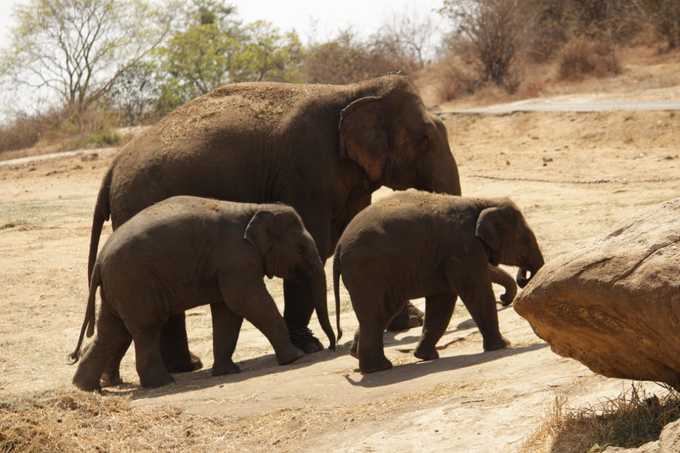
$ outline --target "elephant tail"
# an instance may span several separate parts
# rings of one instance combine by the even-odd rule
[[[80,359],[81,348],[86,332],[88,338],[94,334],[95,316],[95,306],[97,289],[101,284],[101,276],[99,263],[95,262],[89,287],[89,292],[85,316],[81,328],[78,341],[75,350],[69,355],[70,363],[74,364]]]
[[[110,210],[109,195],[112,176],[113,165],[108,170],[102,181],[97,198],[93,218],[91,232],[89,253],[88,262],[88,282],[91,282],[94,267],[97,255],[100,236],[104,222],[110,218]]]
[[[335,251],[333,262],[333,282],[334,288],[335,308],[337,331],[338,332],[337,339],[339,341],[343,334],[340,324],[340,294],[339,281],[341,273],[341,265],[340,260],[341,250],[339,245]]]

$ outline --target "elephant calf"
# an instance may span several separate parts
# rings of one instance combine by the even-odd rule
[[[502,349],[508,345],[499,330],[495,299],[491,284],[490,269],[499,264],[519,266],[517,281],[523,287],[528,281],[527,270],[532,275],[545,263],[534,234],[516,205],[507,199],[478,199],[411,191],[396,194],[366,208],[355,217],[344,231],[336,248],[333,268],[338,338],[342,335],[339,318],[339,279],[341,274],[360,324],[352,346],[352,355],[359,358],[361,372],[368,373],[387,369],[393,366],[383,353],[383,332],[389,321],[402,309],[403,301],[419,297],[426,297],[425,319],[422,336],[415,352],[416,357],[426,360],[439,358],[435,346],[449,324],[457,296],[461,298],[482,333],[484,350]]]
[[[97,258],[91,281],[86,313],[76,349],[71,356],[74,362],[78,360],[85,330],[90,337],[94,331],[96,289],[101,286],[101,307],[95,340],[85,353],[72,380],[82,390],[98,389],[103,376],[113,383],[120,382],[119,364],[130,343],[134,341],[137,369],[142,387],[155,387],[174,382],[163,362],[160,349],[161,327],[168,317],[199,305],[210,303],[213,327],[214,375],[237,372],[238,368],[231,359],[244,317],[265,334],[272,345],[279,364],[287,364],[301,357],[304,353],[291,343],[287,327],[263,282],[263,276],[287,278],[303,275],[311,282],[317,316],[334,349],[335,338],[328,318],[324,269],[314,241],[293,208],[280,204],[244,204],[187,196],[179,196],[166,199],[141,211],[112,234]]]

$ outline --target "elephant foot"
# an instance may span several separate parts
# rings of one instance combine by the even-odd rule
[[[286,365],[296,361],[306,354],[296,346],[291,345],[285,348],[281,351],[277,351],[276,355],[279,365]]]
[[[110,372],[106,372],[102,375],[101,382],[101,387],[110,387],[117,386],[123,384],[123,381],[118,370],[114,372],[112,371]]]
[[[485,340],[483,342],[483,347],[485,351],[491,351],[503,349],[509,346],[510,342],[505,339],[502,336],[495,339],[489,341]]]
[[[179,373],[192,372],[201,369],[203,366],[202,362],[197,356],[190,352],[189,353],[189,357],[181,358],[173,357],[165,361],[166,369],[171,373]]]
[[[393,332],[398,332],[408,330],[415,327],[419,327],[423,325],[424,313],[409,302],[390,322],[387,328],[388,331]]]
[[[212,376],[218,376],[222,375],[235,374],[241,371],[239,367],[231,360],[226,360],[222,362],[214,364],[211,372]]]
[[[367,374],[386,370],[391,369],[393,366],[391,362],[384,356],[374,360],[370,360],[360,361],[360,370],[363,374]]]
[[[140,378],[140,383],[142,387],[147,388],[156,388],[174,383],[175,381],[173,377],[167,372],[163,373],[157,372],[159,373],[148,374]]]
[[[419,345],[414,352],[414,356],[424,361],[427,361],[439,359],[439,354],[435,347],[423,347]]]
[[[290,329],[290,337],[292,344],[307,354],[318,352],[323,350],[324,348],[321,342],[316,338],[308,327],[301,327],[303,328]]]

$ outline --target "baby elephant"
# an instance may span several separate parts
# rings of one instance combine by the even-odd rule
[[[214,375],[238,372],[238,368],[231,359],[244,317],[264,334],[272,344],[279,364],[287,364],[301,357],[304,353],[291,343],[286,325],[263,282],[263,276],[287,278],[305,274],[312,283],[315,307],[320,322],[334,349],[335,337],[327,313],[325,273],[314,241],[293,208],[279,204],[245,204],[186,196],[180,196],[167,199],[140,212],[114,232],[99,254],[93,271],[85,317],[76,349],[71,356],[74,362],[78,360],[85,330],[91,336],[94,330],[96,289],[101,286],[101,307],[95,340],[85,353],[73,379],[75,385],[84,390],[99,389],[103,374],[113,383],[120,382],[119,364],[130,343],[134,341],[137,370],[142,387],[155,387],[174,382],[163,363],[160,349],[161,327],[169,316],[203,304],[211,305],[213,331]]]
[[[336,248],[333,267],[338,339],[342,335],[339,318],[339,278],[341,273],[359,323],[352,347],[352,355],[358,356],[361,372],[368,373],[387,369],[393,366],[383,353],[383,332],[390,319],[401,310],[403,300],[426,297],[425,319],[422,336],[415,352],[416,357],[426,360],[439,358],[435,346],[449,324],[457,296],[460,296],[482,334],[484,350],[506,348],[507,343],[500,333],[494,295],[489,274],[489,264],[496,266],[500,264],[519,266],[517,281],[522,287],[544,263],[536,238],[516,205],[507,199],[477,199],[434,194],[415,191],[407,191],[396,194],[366,208],[353,219],[343,233]]]

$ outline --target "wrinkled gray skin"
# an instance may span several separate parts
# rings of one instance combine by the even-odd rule
[[[334,263],[334,285],[337,313],[339,313],[339,279],[341,274],[359,322],[351,353],[359,358],[361,372],[368,373],[387,369],[393,366],[383,352],[383,330],[392,317],[402,309],[404,300],[426,296],[426,306],[423,333],[414,355],[424,360],[439,358],[435,346],[447,328],[459,295],[482,334],[484,350],[505,348],[507,343],[500,333],[489,265],[505,264],[521,268],[518,275],[523,284],[544,265],[544,260],[534,234],[515,204],[507,199],[480,199],[439,195],[415,191],[398,193],[368,207],[356,216],[345,230],[337,245]],[[338,316],[338,338],[342,335]]]
[[[101,286],[102,305],[97,324],[97,336],[85,353],[72,380],[82,390],[99,389],[102,377],[111,384],[120,383],[119,364],[130,343],[134,341],[137,369],[142,387],[155,387],[174,382],[162,360],[160,346],[162,325],[169,317],[199,305],[210,303],[213,326],[214,375],[233,373],[239,370],[231,359],[244,317],[264,333],[272,345],[280,364],[291,363],[304,353],[291,343],[287,326],[262,282],[264,276],[287,278],[302,276],[308,281],[319,320],[334,349],[335,338],[328,319],[324,270],[315,243],[292,208],[281,204],[245,204],[186,196],[168,198],[142,211],[116,230],[102,249],[94,266],[86,315],[73,359],[77,360],[86,327],[90,337],[93,333],[95,292]]]
[[[104,178],[95,207],[90,248],[89,271],[91,275],[102,225],[110,217],[115,230],[140,210],[172,195],[193,195],[248,203],[282,202],[293,207],[314,239],[323,261],[330,256],[344,227],[362,209],[370,204],[372,192],[383,185],[397,189],[411,188],[457,195],[461,193],[458,170],[449,146],[446,128],[438,118],[428,112],[412,84],[404,76],[386,76],[351,85],[314,85],[271,83],[248,83],[227,85],[187,103],[126,145],[115,159]],[[306,352],[318,351],[321,346],[307,329],[314,301],[305,278],[295,276],[284,281],[284,316],[294,343]],[[166,365],[173,371],[189,371],[200,366],[200,361],[190,359],[183,313],[170,317],[164,329],[161,345]],[[510,300],[515,291],[514,286],[506,289]]]

